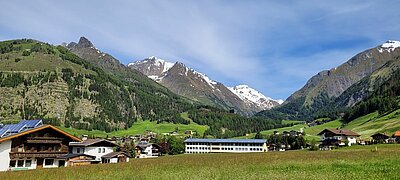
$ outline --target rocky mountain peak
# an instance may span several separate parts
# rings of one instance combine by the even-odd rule
[[[83,37],[80,37],[78,44],[79,46],[84,47],[94,47],[94,46],[91,41],[86,38],[87,37],[81,36]]]

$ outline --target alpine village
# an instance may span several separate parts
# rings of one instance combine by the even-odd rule
[[[400,41],[384,39],[371,46],[365,46],[345,59],[334,57],[339,63],[324,70],[319,67],[319,72],[306,78],[297,90],[291,92],[285,100],[275,99],[267,96],[253,87],[259,85],[232,85],[232,82],[222,83],[199,71],[208,71],[207,67],[203,69],[188,57],[177,61],[166,60],[149,54],[141,58],[122,62],[114,55],[122,52],[121,46],[106,48],[109,53],[94,45],[99,41],[103,45],[111,38],[88,34],[74,42],[48,42],[35,38],[40,36],[10,38],[0,34],[0,179],[309,179],[400,179],[400,88]],[[11,32],[0,30],[1,34],[6,34]],[[0,17],[0,29],[4,26]],[[300,65],[295,71],[302,72]],[[287,88],[280,86],[278,92]],[[245,76],[255,77],[249,72]],[[94,36],[93,42],[88,38]],[[139,52],[138,56],[146,53]]]

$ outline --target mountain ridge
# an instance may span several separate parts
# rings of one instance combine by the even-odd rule
[[[128,64],[128,67],[135,69],[139,71],[178,94],[182,95],[191,99],[202,102],[208,105],[212,105],[226,109],[234,109],[242,114],[251,115],[259,111],[270,108],[280,104],[271,98],[267,98],[263,95],[265,103],[260,103],[241,97],[236,93],[221,83],[213,80],[206,75],[186,66],[186,65],[180,62],[172,63],[158,58],[154,56],[152,56],[143,60],[133,62]]]
[[[344,104],[348,107],[352,106],[366,97],[360,92],[356,96],[357,91],[349,88],[361,81],[366,77],[372,74],[385,74],[385,72],[379,70],[394,60],[400,55],[399,41],[395,41],[389,40],[382,44],[358,53],[347,61],[337,67],[327,70],[322,71],[310,78],[304,86],[287,98],[283,105],[269,112],[264,111],[259,113],[259,116],[263,114],[269,116],[273,114],[284,114],[285,118],[306,120],[315,116],[315,113],[324,108],[329,107],[329,105],[340,99],[347,102]],[[347,94],[348,97],[339,97],[343,94]],[[367,87],[367,85],[362,85],[362,87]],[[397,68],[395,65],[391,68]],[[355,92],[348,92],[351,90]],[[387,68],[385,71],[389,71]],[[369,82],[373,84],[375,82]],[[360,86],[359,89],[363,89]],[[325,111],[329,111],[326,108]]]

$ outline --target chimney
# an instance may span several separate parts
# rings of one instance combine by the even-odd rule
[[[82,141],[86,141],[88,139],[88,135],[82,135]]]

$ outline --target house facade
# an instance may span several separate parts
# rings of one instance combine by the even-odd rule
[[[159,146],[156,144],[145,142],[139,142],[136,146],[136,157],[139,158],[150,158],[157,157],[161,155],[160,152],[160,146]]]
[[[324,146],[343,146],[347,145],[350,146],[357,143],[357,137],[361,136],[359,134],[349,130],[339,129],[325,129],[318,134],[319,135],[321,136],[321,145]]]
[[[184,141],[185,145],[185,153],[224,153],[222,152],[231,153],[255,152],[268,152],[267,141],[262,139],[202,139],[192,138]]]
[[[376,133],[372,135],[371,136],[371,137],[373,141],[373,143],[388,143],[389,141],[390,136],[387,135],[383,133]]]
[[[69,134],[53,126],[43,124],[42,120],[23,120],[16,124],[12,124],[2,125],[0,128],[0,171],[44,168],[63,167],[67,165],[64,159],[58,159],[58,157],[68,154],[68,144],[71,142],[78,142],[82,140]]]
[[[87,140],[79,142],[72,142],[69,144],[70,148],[68,156],[62,157],[67,159],[67,164],[68,166],[92,164],[105,163],[110,162],[112,162],[104,159],[109,159],[114,158],[114,154],[115,154],[114,150],[118,145],[110,141],[103,139],[87,139]],[[126,162],[130,160],[128,160],[123,161]]]
[[[125,162],[129,162],[129,158],[131,157],[130,155],[124,152],[113,152],[102,156],[102,163],[116,163]]]

